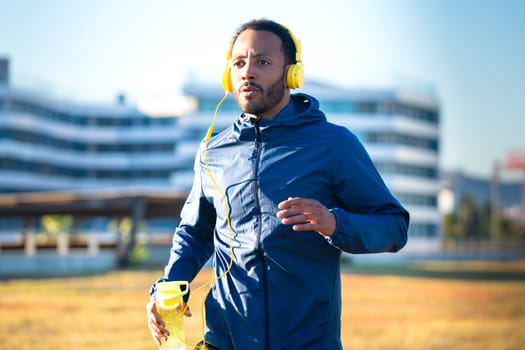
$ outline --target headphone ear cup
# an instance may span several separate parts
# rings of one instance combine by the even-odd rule
[[[223,72],[222,77],[222,86],[225,92],[230,93],[234,92],[233,91],[233,89],[231,81],[231,70],[228,66]]]
[[[286,84],[288,88],[295,89],[301,87],[304,81],[304,70],[302,66],[298,64],[293,64],[288,67],[286,77]]]

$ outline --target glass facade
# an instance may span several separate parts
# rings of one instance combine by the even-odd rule
[[[107,106],[78,106],[49,100],[5,87],[0,90],[0,193],[85,189],[126,188],[136,186],[159,188],[172,187],[171,178],[181,167],[176,156],[176,146],[180,136],[176,126],[177,116],[156,118],[140,113],[137,109],[121,105]]]

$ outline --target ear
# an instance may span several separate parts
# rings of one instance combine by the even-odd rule
[[[304,71],[302,66],[298,64],[292,64],[288,66],[286,76],[286,85],[288,88],[295,89],[301,87],[304,81]]]
[[[224,69],[222,76],[222,86],[225,92],[230,93],[234,92],[233,91],[233,88],[231,80],[231,71],[230,67],[228,67]]]

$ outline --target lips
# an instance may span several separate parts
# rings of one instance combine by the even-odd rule
[[[251,96],[261,91],[262,90],[258,87],[254,85],[256,84],[250,83],[252,84],[247,84],[242,87],[241,86],[240,92],[246,96]]]
[[[259,92],[258,91],[257,89],[244,89],[240,92],[246,97],[250,97],[255,95]]]

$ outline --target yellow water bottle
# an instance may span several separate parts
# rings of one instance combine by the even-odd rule
[[[166,282],[159,282],[156,287],[156,292],[155,296],[157,309],[162,320],[165,324],[166,329],[169,331],[169,335],[166,341],[162,341],[159,349],[164,350],[185,350],[185,335],[183,325],[183,296],[188,293],[189,285],[187,281],[170,281]]]

